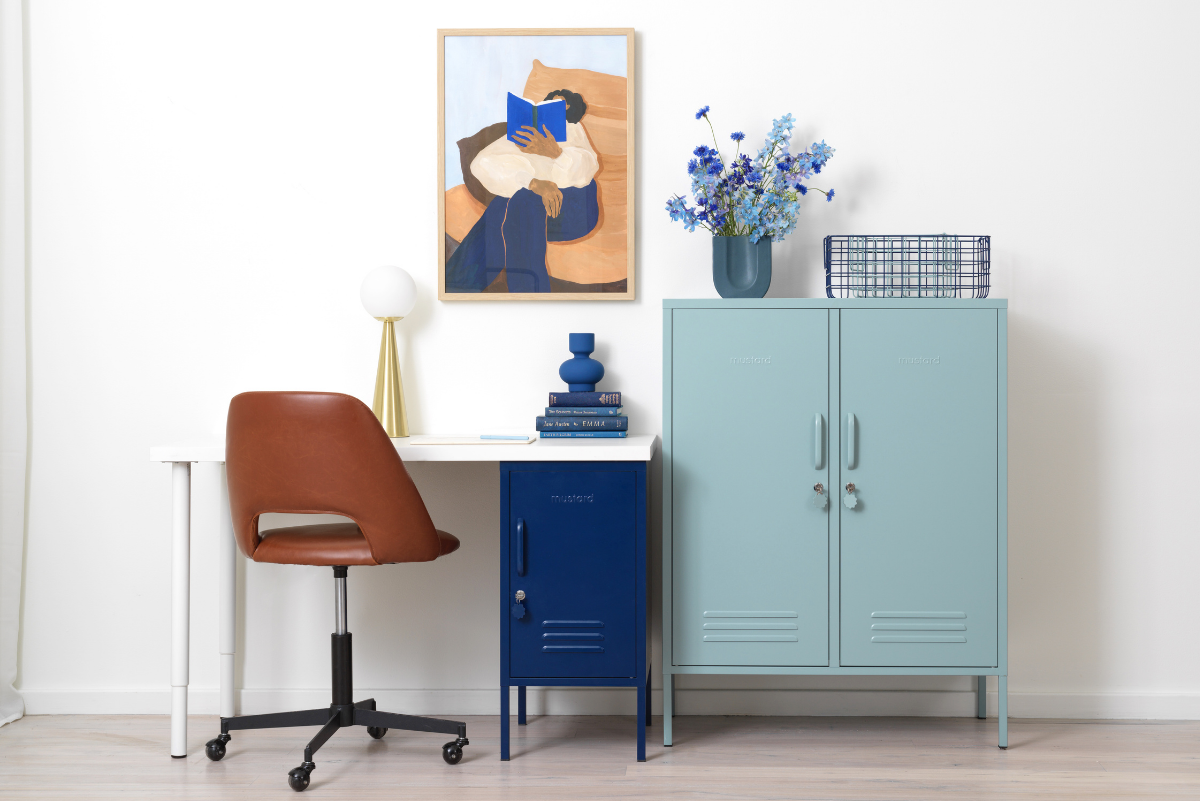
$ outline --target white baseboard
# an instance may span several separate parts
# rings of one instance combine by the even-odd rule
[[[679,689],[677,693],[677,715],[902,716],[966,717],[974,714],[974,692],[958,690]],[[1200,693],[1009,693],[1010,717],[1020,718],[1200,720]],[[170,690],[130,689],[61,690],[30,688],[22,690],[27,714],[169,714]],[[428,690],[361,690],[356,691],[355,698],[375,697],[380,709],[419,715],[494,715],[499,713],[499,697],[496,689]],[[570,715],[635,715],[635,691],[621,688],[530,688],[528,692],[529,714]],[[238,714],[251,714],[328,705],[329,689],[297,690],[244,690],[238,692]],[[195,687],[189,693],[189,714],[217,715],[219,691],[212,687]],[[661,714],[661,689],[652,690],[652,713]],[[996,693],[989,693],[989,715],[996,715]]]

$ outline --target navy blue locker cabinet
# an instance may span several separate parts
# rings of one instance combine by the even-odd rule
[[[530,686],[624,686],[638,689],[637,759],[645,760],[645,727],[649,703],[646,585],[647,474],[644,462],[501,462],[502,517],[502,565],[501,760],[509,759],[509,687],[518,686],[518,723],[525,724],[525,687]]]

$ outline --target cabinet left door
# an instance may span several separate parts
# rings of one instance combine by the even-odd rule
[[[635,674],[636,471],[565,470],[547,471],[512,471],[509,480],[508,564],[511,605],[518,590],[524,593],[524,617],[509,620],[510,676],[521,678],[632,678]]]

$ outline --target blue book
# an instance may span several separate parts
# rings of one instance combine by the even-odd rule
[[[545,416],[609,416],[622,414],[623,407],[618,406],[616,407],[546,407],[545,412]]]
[[[538,416],[536,420],[536,431],[579,431],[600,430],[623,431],[627,430],[628,417],[624,416]]]
[[[624,438],[628,435],[626,431],[544,431],[539,433],[540,438]]]
[[[620,392],[550,392],[548,405],[556,407],[618,407],[622,405]]]
[[[507,138],[519,145],[525,144],[513,135],[522,130],[522,126],[530,126],[545,136],[544,126],[558,143],[566,142],[566,103],[561,97],[536,103],[517,96],[509,92],[507,98]]]

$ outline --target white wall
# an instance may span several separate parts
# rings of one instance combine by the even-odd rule
[[[370,398],[380,331],[356,299],[360,277],[378,263],[400,263],[416,277],[423,299],[401,327],[409,415],[415,431],[447,432],[530,425],[566,354],[567,331],[596,331],[609,388],[624,390],[636,431],[660,430],[660,299],[713,296],[708,241],[667,220],[664,199],[686,189],[685,160],[707,131],[691,114],[708,103],[719,131],[744,130],[755,141],[783,111],[796,114],[800,142],[822,137],[839,149],[826,174],[839,197],[805,207],[799,233],[776,248],[773,298],[822,293],[820,238],[831,232],[991,233],[995,297],[1010,298],[1011,680],[1015,715],[1200,717],[1200,640],[1190,634],[1199,605],[1196,491],[1197,295],[1198,59],[1194,41],[1200,6],[1182,3],[852,3],[656,4],[542,5],[535,14],[506,3],[35,2],[31,3],[33,236],[31,505],[19,681],[31,711],[167,711],[169,469],[146,462],[149,445],[219,436],[229,396],[247,389],[325,389]],[[627,25],[638,28],[638,301],[525,304],[437,302],[435,28]],[[482,712],[497,708],[497,478],[493,466],[413,465],[436,522],[463,539],[462,551],[438,563],[352,571],[351,608],[359,686],[415,711]],[[245,711],[326,698],[331,583],[325,569],[246,565],[240,579],[244,605],[238,653]],[[775,679],[687,677],[682,710],[969,713],[968,679]],[[195,711],[214,711],[217,676],[212,510],[196,510],[192,677]],[[548,699],[553,710],[633,710],[629,694],[557,692]],[[197,470],[200,495],[215,489],[214,471]]]

